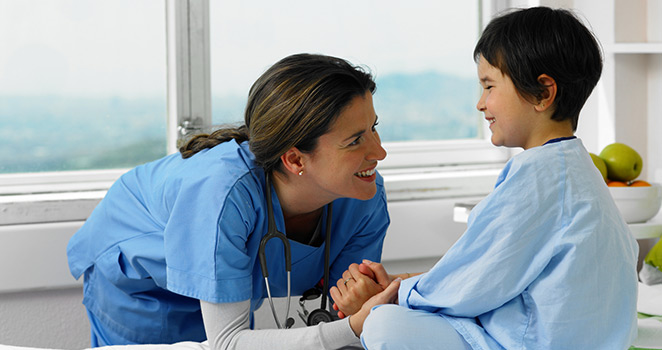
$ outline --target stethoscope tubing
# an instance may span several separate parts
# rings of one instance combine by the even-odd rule
[[[265,174],[266,190],[265,196],[266,196],[268,216],[268,227],[267,234],[261,239],[259,247],[258,255],[263,276],[265,283],[267,294],[273,316],[277,326],[280,329],[290,327],[289,316],[291,296],[291,248],[287,237],[276,229],[271,193],[272,186],[271,179],[271,173]],[[266,245],[269,240],[274,238],[281,239],[284,249],[285,267],[287,274],[287,302],[285,318],[282,325],[278,319],[270,289],[266,256]],[[325,247],[325,261],[323,287],[321,306],[322,311],[326,309],[326,296],[330,275],[330,244],[332,211],[332,203],[328,203]]]
[[[285,318],[283,325],[287,325],[288,322],[291,297],[291,248],[287,237],[276,229],[275,221],[273,211],[273,206],[271,196],[271,174],[266,174],[266,196],[268,215],[268,230],[266,235],[261,239],[258,254],[260,261],[261,268],[267,291],[268,298],[273,316],[278,328],[282,329],[283,327],[278,319],[273,302],[268,277],[268,271],[266,257],[266,245],[269,240],[273,238],[280,239],[283,243],[286,266],[285,266],[287,274],[287,302]]]
[[[272,313],[278,329],[282,329],[283,327],[278,319],[273,302],[273,298],[272,298],[269,284],[268,277],[264,277],[266,289],[267,289],[268,299]],[[291,272],[287,270],[287,285],[288,283],[287,292],[287,301],[285,318],[283,324],[287,326],[288,324],[290,307],[291,293]],[[288,328],[290,327],[285,327]]]

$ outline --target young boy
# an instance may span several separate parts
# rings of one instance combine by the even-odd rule
[[[600,49],[592,33],[570,12],[539,7],[515,11],[495,19],[487,26],[474,51],[483,93],[476,107],[483,113],[492,133],[491,141],[495,146],[520,147],[526,150],[511,159],[500,174],[493,192],[477,205],[470,215],[466,232],[429,272],[403,280],[398,291],[399,305],[383,305],[373,309],[363,324],[362,342],[367,349],[619,349],[627,349],[636,336],[637,256],[638,248],[582,142],[574,136],[580,111],[600,77],[602,66]],[[365,262],[380,282],[390,280],[380,264]],[[355,268],[351,279],[360,279]],[[339,285],[338,303],[344,288]]]

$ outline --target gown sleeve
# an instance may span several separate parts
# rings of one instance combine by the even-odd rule
[[[564,182],[562,176],[553,172],[547,173],[533,165],[523,162],[517,163],[509,162],[499,177],[495,190],[475,207],[470,216],[467,229],[463,235],[429,272],[403,281],[399,291],[399,303],[410,308],[460,317],[474,317],[499,307],[518,295],[540,275],[553,257],[555,235],[561,234],[564,226],[562,208],[559,204],[562,200]]]

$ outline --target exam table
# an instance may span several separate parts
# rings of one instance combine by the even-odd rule
[[[137,345],[119,345],[85,349],[86,350],[156,350],[160,349],[167,350],[210,350],[207,342],[200,343],[196,342],[182,342],[178,343],[165,345],[161,344]],[[0,345],[0,350],[62,350],[60,349],[42,348],[24,347]]]
[[[638,336],[630,350],[641,349],[662,349],[662,284],[651,286],[639,283],[637,310],[640,314],[655,315],[651,317],[641,316],[638,320]],[[210,350],[207,342],[182,342],[168,345],[158,344],[118,346],[110,346],[94,349],[97,350],[155,350],[159,349],[168,350]],[[650,239],[662,237],[662,211],[647,223],[629,224],[630,230],[636,239]],[[475,203],[458,203],[454,206],[453,221],[467,223],[468,216]],[[61,350],[46,348],[36,348],[4,345],[0,345],[0,350]],[[347,350],[356,348],[347,347]]]
[[[201,343],[195,342],[183,342],[172,344],[158,344],[136,345],[121,345],[84,349],[85,350],[210,350],[207,341]],[[0,345],[0,350],[62,350],[60,349],[40,348]],[[351,347],[346,347],[339,350],[350,350],[361,349],[363,348]]]

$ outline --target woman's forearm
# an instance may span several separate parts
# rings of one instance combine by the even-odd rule
[[[359,340],[350,327],[349,320],[340,320],[328,323],[322,323],[315,326],[290,329],[275,329],[253,330],[249,329],[250,300],[236,303],[216,304],[201,301],[201,306],[205,328],[208,338],[210,349],[214,350],[241,349],[293,349],[335,349],[354,344],[358,344]]]

